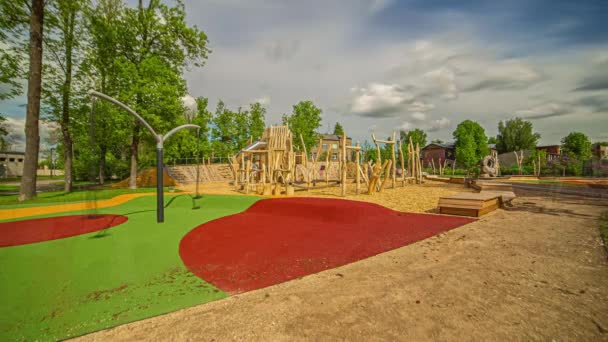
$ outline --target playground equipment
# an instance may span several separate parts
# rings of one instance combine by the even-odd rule
[[[230,166],[233,172],[234,179],[233,182],[236,190],[243,190],[247,193],[253,189],[258,193],[265,195],[275,194],[279,196],[284,188],[287,195],[293,194],[293,187],[291,186],[295,171],[295,159],[296,155],[293,149],[292,134],[287,126],[273,126],[266,128],[260,141],[251,144],[243,149],[229,161]]]
[[[405,159],[403,155],[402,143],[401,139],[397,142],[395,139],[397,132],[393,132],[392,140],[382,140],[376,139],[375,134],[372,132],[372,138],[376,148],[376,163],[371,166],[371,171],[368,188],[368,194],[372,194],[375,192],[382,192],[385,187],[387,182],[390,180],[393,188],[395,188],[397,174],[395,150],[394,148],[396,143],[398,144],[399,160],[401,168],[402,184],[404,186],[408,183],[420,184],[423,182],[422,173],[422,167],[420,159],[420,148],[418,144],[414,147],[411,137],[408,143],[408,153],[407,172],[405,168]],[[391,158],[382,162],[380,148],[381,143],[385,144],[390,146],[391,154]]]
[[[264,195],[279,195],[284,192],[288,196],[293,195],[296,188],[303,190],[316,189],[341,185],[341,195],[346,197],[347,171],[354,166],[354,175],[356,186],[356,193],[360,194],[362,181],[368,184],[368,178],[360,166],[361,152],[361,147],[358,141],[354,146],[347,145],[346,133],[340,139],[337,161],[330,161],[330,153],[325,153],[325,162],[320,162],[323,139],[319,139],[318,150],[314,158],[310,158],[302,136],[299,137],[302,147],[302,151],[294,151],[293,144],[293,135],[287,126],[273,126],[266,129],[262,137],[259,141],[251,143],[230,159],[229,163],[233,174],[233,183],[237,191],[242,190],[246,193],[252,191]],[[354,153],[355,163],[348,163],[348,153]],[[326,183],[319,187],[318,183]]]
[[[188,128],[195,128],[200,131],[200,126],[192,124],[187,124],[176,127],[163,135],[155,132],[155,131],[138,113],[119,101],[105,94],[90,89],[89,94],[94,102],[94,97],[95,97],[105,100],[118,106],[126,110],[131,115],[137,119],[153,136],[157,143],[156,148],[157,188],[157,223],[161,223],[164,222],[164,203],[163,180],[163,149],[164,141],[180,130]],[[91,114],[91,120],[93,116],[93,107],[92,105]]]
[[[499,176],[500,170],[499,160],[497,152],[493,151],[491,154],[483,158],[481,162],[481,170],[480,177],[482,178],[495,177]]]

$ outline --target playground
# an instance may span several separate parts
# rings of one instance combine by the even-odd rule
[[[70,202],[15,205],[0,210],[0,258],[4,267],[0,274],[2,286],[2,339],[51,340],[68,338],[227,297],[231,295],[266,287],[344,265],[424,239],[471,222],[469,218],[398,212],[372,203],[324,198],[264,198],[256,196],[206,194],[199,198],[190,193],[165,193],[166,223],[155,223],[155,196],[150,192],[117,195],[106,199]]]

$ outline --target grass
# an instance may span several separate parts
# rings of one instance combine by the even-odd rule
[[[250,196],[204,196],[195,203],[201,209],[193,209],[193,199],[188,195],[167,196],[166,220],[164,224],[156,224],[155,196],[136,198],[122,205],[95,211],[100,214],[121,214],[128,217],[128,221],[104,232],[97,232],[56,240],[18,246],[0,248],[0,341],[35,340],[49,341],[60,340],[173,311],[226,297],[226,293],[190,273],[183,264],[178,252],[179,242],[186,233],[204,222],[245,210],[259,198]],[[90,213],[90,212],[58,213],[54,216]]]
[[[131,193],[140,193],[155,192],[156,188],[149,187],[147,188],[139,188],[134,190],[130,189],[118,188],[114,189],[112,188],[97,190],[78,190],[68,193],[61,191],[42,192],[38,194],[36,198],[22,202],[18,202],[18,195],[2,196],[0,198],[0,206],[4,206],[17,207],[23,205],[27,206],[33,204],[44,204],[63,203],[83,201],[91,201],[111,198],[119,195]],[[169,190],[169,188],[165,188],[165,192]]]
[[[0,184],[0,192],[10,192],[19,191],[20,187],[16,185],[12,185]]]
[[[605,247],[607,252],[608,252],[608,211],[604,211],[601,215],[599,220],[599,224],[600,234],[603,241],[604,247]]]

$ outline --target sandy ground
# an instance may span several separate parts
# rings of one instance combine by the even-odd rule
[[[476,222],[419,242],[351,264],[285,283],[81,337],[82,341],[183,340],[209,341],[226,340],[435,340],[449,341],[472,340],[533,340],[608,341],[608,258],[599,237],[597,218],[601,211],[608,210],[608,203],[569,197],[554,198],[538,197],[538,192],[531,195],[521,194],[514,202],[514,207],[495,211]],[[398,209],[411,205],[424,209],[426,203],[412,196],[403,204],[393,203]]]
[[[376,193],[371,196],[363,194],[356,195],[355,188],[355,184],[347,184],[347,197],[340,197],[341,189],[338,187],[328,187],[317,189],[295,191],[295,197],[311,197],[342,198],[376,203],[395,210],[413,212],[436,212],[437,203],[440,197],[460,192],[473,192],[462,185],[456,184],[448,184],[440,182],[428,181],[420,185],[414,185],[398,186],[394,189],[388,188],[381,193]],[[241,194],[242,192],[235,191],[234,187],[225,182],[213,182],[200,185],[199,190],[202,194]],[[180,189],[184,191],[195,191],[195,186],[181,186]],[[365,191],[363,184],[362,191]]]

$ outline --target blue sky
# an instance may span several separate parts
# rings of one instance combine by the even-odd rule
[[[393,129],[423,128],[431,138],[449,140],[457,124],[464,119],[477,120],[485,127],[488,135],[495,135],[498,121],[518,116],[531,120],[542,135],[541,143],[554,144],[573,129],[584,132],[594,140],[608,140],[608,32],[604,23],[608,18],[608,1],[449,1],[345,0],[321,1],[187,0],[188,22],[196,25],[208,34],[212,51],[205,67],[185,72],[190,94],[209,97],[213,110],[218,99],[223,99],[230,108],[245,106],[254,101],[262,101],[268,108],[268,124],[280,123],[281,114],[291,112],[291,106],[301,100],[312,100],[323,109],[324,129],[338,121],[342,123],[348,134],[359,140],[369,139],[372,131],[379,135],[389,136]],[[23,116],[23,109],[14,102],[0,104],[0,110],[18,118]]]

